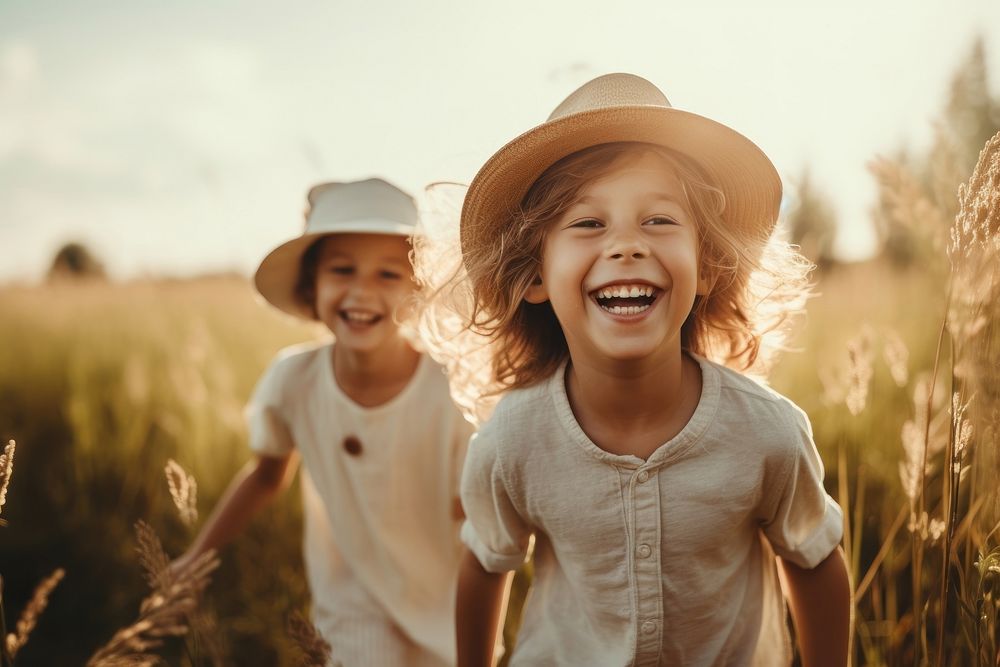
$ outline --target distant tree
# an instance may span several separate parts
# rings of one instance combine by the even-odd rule
[[[943,262],[943,245],[947,237],[947,230],[957,211],[957,189],[970,175],[985,142],[1000,129],[1000,101],[991,95],[985,46],[981,37],[974,44],[969,56],[953,77],[947,102],[934,125],[934,140],[929,150],[920,154],[901,152],[890,158],[876,158],[869,167],[878,182],[879,196],[872,215],[883,255],[899,267],[914,264],[931,267]]]
[[[975,43],[968,59],[954,77],[951,86],[949,99],[942,115],[939,141],[945,142],[945,147],[933,147],[932,156],[945,149],[950,153],[953,161],[962,170],[962,181],[966,180],[974,167],[983,146],[1000,128],[1000,101],[991,95],[985,47],[981,37]],[[954,208],[955,191],[944,192],[949,204]],[[928,164],[932,177],[935,164]]]
[[[833,207],[827,196],[815,186],[810,171],[806,167],[798,179],[796,190],[797,200],[789,214],[785,218],[785,224],[789,234],[789,240],[800,247],[802,253],[822,271],[830,267],[835,261],[833,248],[836,234],[837,220]]]
[[[53,260],[47,276],[49,281],[92,279],[106,279],[106,273],[103,265],[89,249],[81,243],[72,242],[66,244],[59,249]]]

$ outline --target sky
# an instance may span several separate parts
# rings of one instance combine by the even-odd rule
[[[600,74],[622,70],[641,75],[661,87],[673,105],[723,122],[751,138],[773,159],[786,186],[786,208],[794,202],[794,186],[807,166],[814,182],[831,200],[839,219],[837,250],[846,259],[862,259],[875,249],[869,216],[876,189],[865,165],[875,155],[926,147],[955,69],[967,58],[977,34],[985,40],[993,90],[1000,93],[1000,3],[995,0],[848,0],[835,4],[797,0],[723,1],[559,1],[301,2],[97,0],[0,0],[0,281],[39,281],[60,245],[76,240],[90,247],[115,277],[231,271],[249,274],[272,247],[301,233],[306,189],[315,182],[381,176],[414,193],[438,180],[468,182],[495,149],[543,120],[575,87]]]

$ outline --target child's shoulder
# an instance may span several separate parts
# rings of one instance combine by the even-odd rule
[[[553,434],[554,422],[554,402],[549,388],[552,379],[548,378],[530,386],[508,390],[495,406],[490,416],[478,429],[469,443],[466,468],[472,470],[493,468],[495,464],[507,478],[516,479],[538,459],[546,448],[537,445],[548,441]]]
[[[294,344],[281,349],[275,356],[272,362],[272,366],[296,366],[307,365],[311,363],[315,363],[319,357],[327,353],[334,344],[330,341],[308,341],[306,342]]]
[[[506,391],[493,409],[491,415],[479,428],[477,436],[482,442],[505,443],[505,449],[509,449],[509,443],[533,442],[543,437],[547,430],[554,422],[556,409],[553,392],[554,375],[531,385]]]
[[[761,424],[771,430],[783,427],[793,430],[810,430],[808,418],[804,411],[790,399],[768,386],[763,381],[711,361],[702,359],[703,368],[708,367],[718,378],[720,409],[720,415],[744,422]]]
[[[546,420],[551,419],[553,412],[553,382],[557,381],[556,376],[562,377],[562,371],[531,385],[514,389],[508,391],[497,404],[489,422],[510,427],[519,424],[529,425],[540,420]]]
[[[261,379],[280,384],[284,384],[291,379],[305,380],[311,375],[307,371],[326,367],[328,356],[332,343],[312,341],[285,347],[276,354]]]

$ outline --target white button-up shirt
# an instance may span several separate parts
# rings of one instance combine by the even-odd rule
[[[699,358],[703,378],[700,402],[685,428],[646,459],[603,451],[586,436],[573,415],[565,390],[565,366],[546,382],[508,394],[470,445],[462,481],[462,499],[467,517],[461,536],[487,571],[500,572],[517,568],[526,557],[530,536],[535,535],[535,577],[511,665],[781,665],[791,661],[782,600],[773,553],[804,567],[814,567],[834,550],[842,536],[842,512],[822,488],[823,470],[805,414],[786,398],[729,369]]]
[[[460,550],[454,504],[464,453],[472,428],[452,403],[443,369],[424,355],[408,386],[385,404],[375,407],[358,406],[340,389],[333,374],[332,345],[302,345],[284,350],[261,378],[248,407],[251,447],[256,453],[283,457],[298,449],[303,464],[304,557],[313,600],[314,624],[337,650],[336,631],[344,619],[364,618],[365,613],[383,616],[442,665],[455,663],[454,600]],[[364,664],[380,664],[378,656],[367,656]]]

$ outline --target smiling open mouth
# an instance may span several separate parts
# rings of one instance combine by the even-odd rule
[[[590,295],[602,309],[612,314],[619,315],[633,315],[641,313],[649,309],[658,296],[660,289],[644,284],[623,284],[621,285],[614,285],[596,290]]]
[[[350,324],[359,325],[370,325],[375,323],[382,319],[382,316],[376,313],[368,311],[352,310],[340,310],[339,314],[341,318]]]

